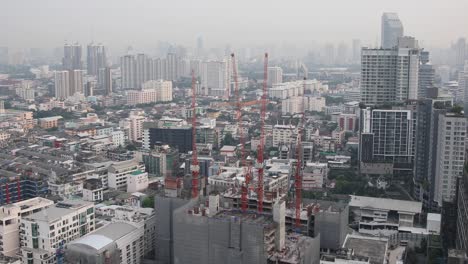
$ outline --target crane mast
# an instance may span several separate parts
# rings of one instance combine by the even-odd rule
[[[197,155],[196,136],[196,82],[194,70],[193,69],[191,73],[192,77],[192,104],[191,102],[192,112],[192,160],[190,168],[192,175],[192,198],[197,198],[199,193],[199,164]]]
[[[264,130],[265,123],[266,107],[266,103],[268,71],[268,53],[265,53],[264,58],[264,71],[263,86],[261,110],[261,128],[260,143],[257,155],[257,161],[256,165],[258,172],[258,179],[257,196],[258,202],[257,209],[259,213],[263,212],[263,204],[264,188],[263,184],[264,164],[264,158],[265,128]]]
[[[303,164],[302,163],[302,140],[304,128],[305,115],[304,112],[304,99],[302,100],[300,118],[298,122],[298,131],[296,149],[296,154],[297,160],[295,174],[295,226],[298,231],[301,225],[300,221],[300,217],[302,202],[302,172],[303,174],[302,168]],[[306,78],[304,78],[303,85],[304,90],[303,93],[305,92]]]

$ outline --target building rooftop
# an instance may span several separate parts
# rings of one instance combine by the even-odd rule
[[[82,208],[86,206],[93,205],[93,203],[80,200],[67,200],[65,201],[56,203],[52,206],[41,211],[30,215],[24,218],[29,220],[42,221],[53,222],[68,214],[75,212],[78,209]]]
[[[344,243],[344,248],[352,249],[356,255],[368,257],[370,258],[370,264],[381,264],[385,263],[386,253],[387,255],[388,240],[383,238],[372,237],[368,237],[356,235],[347,235],[346,239]]]
[[[127,235],[133,231],[137,228],[133,225],[121,222],[114,222],[116,223],[111,223],[83,237],[73,241],[69,244],[83,244],[91,247],[99,251],[101,249],[114,242]]]
[[[418,214],[422,211],[422,202],[417,202],[401,200],[382,198],[368,197],[362,196],[358,196],[350,195],[351,199],[349,204],[351,207],[370,208],[388,210],[406,212]]]

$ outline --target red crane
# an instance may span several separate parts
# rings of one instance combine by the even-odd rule
[[[192,75],[192,103],[191,105],[193,113],[192,114],[192,160],[190,168],[192,173],[192,198],[194,198],[198,197],[199,189],[199,184],[198,180],[199,174],[199,164],[197,156],[196,137],[196,82],[194,70],[193,69],[191,73]]]
[[[242,127],[242,104],[241,99],[238,82],[238,76],[236,64],[236,59],[234,53],[232,53],[231,58],[233,70],[233,74],[235,89],[236,101],[237,111],[236,116],[237,114],[237,119],[239,134],[241,149],[240,153],[241,159],[241,166],[245,169],[246,165],[245,148],[245,139]],[[248,189],[248,185],[250,181],[250,174],[248,168],[246,172],[244,169],[245,181],[242,186],[241,191],[241,208],[244,213],[247,209]]]
[[[304,109],[304,98],[301,107],[301,118],[298,123],[298,131],[296,149],[296,155],[297,161],[295,173],[295,218],[296,216],[295,222],[295,226],[298,231],[301,225],[300,221],[300,217],[302,202],[302,150],[301,152],[302,146],[302,140],[304,128],[304,122],[305,118]],[[303,94],[305,91],[306,79],[305,77],[303,83],[304,89]]]
[[[258,203],[257,208],[259,213],[263,212],[263,203],[264,189],[263,185],[264,163],[264,154],[265,132],[264,127],[265,123],[267,92],[268,67],[268,53],[265,53],[264,60],[264,67],[263,90],[262,95],[261,102],[262,100],[261,111],[261,129],[260,144],[258,148],[257,161],[256,166],[258,170],[258,176],[257,201]]]

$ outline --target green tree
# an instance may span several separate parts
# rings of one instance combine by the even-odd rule
[[[144,198],[142,202],[142,207],[145,208],[154,208],[154,196],[148,196]]]

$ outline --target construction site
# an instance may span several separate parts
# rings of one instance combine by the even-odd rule
[[[333,226],[329,226],[328,246],[333,249],[339,248],[345,237],[348,211],[347,205],[337,209],[329,205],[324,208],[317,202],[310,201],[307,205],[302,202],[302,175],[304,164],[301,160],[302,155],[301,144],[303,134],[304,116],[303,112],[298,125],[296,159],[294,163],[288,160],[265,160],[265,117],[266,113],[268,53],[264,58],[264,78],[260,117],[261,129],[260,142],[255,160],[249,156],[242,127],[242,110],[243,106],[237,82],[236,60],[233,53],[231,57],[235,89],[236,102],[227,104],[235,106],[240,143],[237,147],[239,160],[238,167],[219,167],[217,175],[209,177],[200,177],[200,170],[195,133],[197,124],[196,115],[196,106],[195,77],[192,75],[192,115],[193,143],[190,164],[190,172],[183,177],[165,177],[164,195],[155,198],[156,228],[156,263],[247,263],[297,263],[318,264],[320,260],[321,239],[326,243],[326,238],[322,239],[319,230],[321,221],[333,219]]]

